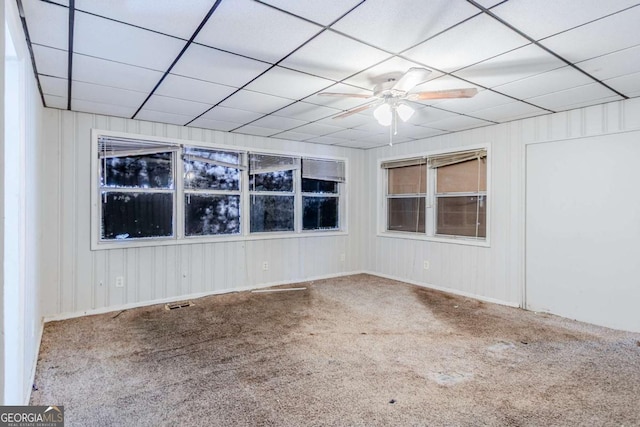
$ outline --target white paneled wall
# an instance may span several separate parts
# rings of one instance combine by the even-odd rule
[[[513,305],[523,305],[525,280],[525,209],[526,145],[599,135],[604,135],[640,128],[640,99],[632,99],[502,124],[368,151],[366,161],[368,182],[377,182],[379,171],[377,163],[379,159],[448,148],[459,149],[469,145],[491,143],[491,225],[490,247],[465,246],[457,244],[386,237],[377,234],[376,215],[379,189],[374,186],[367,187],[366,211],[372,214],[366,218],[364,269],[373,273]],[[423,270],[423,260],[430,260],[430,270]],[[594,238],[593,245],[599,245],[598,241]]]
[[[44,155],[47,160],[44,166],[44,228],[43,251],[48,255],[43,264],[43,284],[41,296],[45,316],[52,318],[106,310],[193,295],[232,291],[271,284],[292,282],[359,271],[363,266],[361,244],[364,229],[354,213],[362,203],[363,181],[357,176],[362,174],[364,154],[359,150],[211,131],[177,126],[50,109],[46,109],[44,123]],[[90,189],[92,184],[90,170],[90,132],[91,128],[233,146],[348,158],[347,195],[348,235],[278,238],[268,239],[90,251]],[[125,287],[116,288],[114,279],[119,276],[124,277]],[[269,269],[263,272],[262,261],[269,262]],[[344,262],[339,259],[344,252],[346,258]]]

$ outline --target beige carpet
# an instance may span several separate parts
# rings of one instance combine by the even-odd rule
[[[552,426],[640,426],[640,334],[623,333],[550,316],[479,302],[368,275],[360,275],[300,284],[307,290],[271,293],[239,293],[195,299],[194,306],[168,311],[162,305],[50,323],[45,328],[31,404],[65,406],[66,426]]]

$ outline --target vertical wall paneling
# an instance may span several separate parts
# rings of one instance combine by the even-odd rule
[[[48,301],[57,300],[57,303],[46,303],[43,315],[53,318],[183,297],[187,295],[231,291],[270,284],[292,282],[362,270],[361,240],[365,226],[352,219],[359,210],[358,203],[366,199],[362,194],[364,188],[355,177],[363,173],[364,152],[360,150],[332,147],[162,124],[50,109],[46,109],[43,126],[47,139],[45,154],[49,161],[43,170],[44,200],[58,207],[47,211],[42,224],[50,232],[43,243],[45,258],[58,257],[56,262],[43,261],[42,270],[47,276],[41,295]],[[90,193],[94,182],[90,169],[90,133],[92,128],[136,134],[247,148],[286,151],[303,154],[318,154],[348,158],[348,196],[346,209],[350,214],[347,235],[326,236],[319,233],[313,236],[186,244],[126,249],[90,250],[91,220]],[[123,277],[124,287],[115,287],[117,277]],[[262,270],[262,261],[269,262],[269,270]],[[340,253],[345,253],[345,262],[340,261]]]

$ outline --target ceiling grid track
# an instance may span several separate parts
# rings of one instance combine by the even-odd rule
[[[35,78],[38,90],[43,106],[47,107],[42,86],[39,78],[34,54],[32,44],[29,33],[27,25],[23,7],[22,0],[16,0],[18,10],[22,27],[24,32],[26,41]]]
[[[522,31],[516,28],[512,25],[495,14],[485,7],[479,4],[474,0],[466,0],[471,4],[476,7],[489,16],[516,33],[526,39],[533,44],[553,56],[597,83],[598,83],[614,93],[624,99],[629,99],[629,97],[623,94],[579,67],[565,58],[542,44]]]
[[[68,64],[67,101],[67,110],[71,111],[72,103],[72,95],[73,73],[73,56],[74,46],[73,48],[74,40],[75,6],[75,0],[69,0],[69,12],[68,35]]]
[[[138,108],[131,118],[131,119],[135,119],[136,116],[153,95],[180,59],[184,54],[188,48],[193,42],[196,37],[201,30],[220,4],[222,0],[216,0],[216,1],[199,25],[185,45],[155,86],[150,92],[146,98]]]

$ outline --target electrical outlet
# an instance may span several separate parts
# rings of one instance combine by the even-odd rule
[[[265,260],[262,264],[262,268],[264,272],[265,271],[269,270],[269,263],[266,261]]]
[[[340,260],[341,262],[345,262],[346,260],[346,254],[344,253],[343,252],[340,256]]]
[[[423,262],[423,266],[424,270],[429,270],[430,268],[430,262],[428,260],[424,260]]]
[[[123,276],[117,276],[115,279],[115,287],[120,288],[124,287],[124,280]]]

